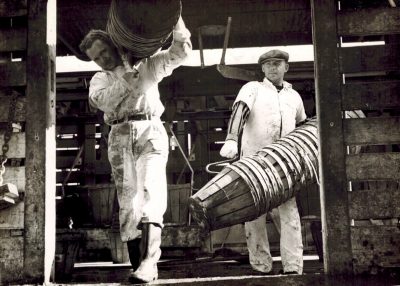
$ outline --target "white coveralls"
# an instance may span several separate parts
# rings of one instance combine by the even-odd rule
[[[167,206],[166,164],[168,157],[168,137],[160,118],[164,110],[158,89],[158,83],[165,77],[170,75],[172,71],[183,63],[191,49],[190,32],[184,27],[183,29],[173,31],[174,40],[168,50],[161,51],[150,57],[142,60],[133,68],[136,73],[134,85],[129,85],[122,75],[112,71],[102,71],[95,74],[90,82],[89,101],[92,106],[103,111],[105,123],[112,125],[108,142],[108,154],[117,190],[120,209],[119,216],[122,241],[128,241],[140,237],[141,231],[137,228],[141,222],[148,222],[163,226],[163,215]],[[113,125],[112,121],[123,119],[134,114],[141,114],[152,115],[151,120],[127,121]]]
[[[296,124],[305,120],[306,116],[302,100],[300,96],[292,87],[288,82],[283,82],[283,88],[279,93],[276,87],[265,77],[263,82],[249,82],[242,87],[234,103],[241,101],[245,103],[250,110],[248,118],[244,126],[241,143],[241,156],[247,156],[255,154],[259,150],[275,141],[295,129]],[[283,267],[284,272],[293,272],[302,273],[303,267],[303,249],[300,219],[295,198],[293,198],[271,211],[270,215],[274,221],[275,225],[280,226],[280,249]],[[249,252],[250,263],[254,269],[263,272],[269,272],[272,268],[272,258],[270,252],[266,226],[266,219],[267,213],[254,220],[245,223],[246,239]]]

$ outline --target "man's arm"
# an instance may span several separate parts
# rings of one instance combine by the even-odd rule
[[[96,108],[101,110],[106,113],[114,111],[117,107],[125,98],[130,93],[131,89],[130,85],[125,77],[131,77],[130,73],[125,73],[121,70],[121,76],[115,82],[111,83],[108,78],[107,74],[103,72],[96,73],[93,77],[90,83],[89,94],[89,101],[90,105]]]
[[[150,70],[153,74],[156,82],[160,82],[164,77],[171,75],[173,70],[181,65],[187,58],[189,54],[192,49],[192,45],[190,39],[191,34],[185,25],[181,16],[174,28],[173,33],[173,40],[171,46],[166,50],[158,53],[151,57],[149,61],[150,65],[149,66]]]
[[[243,131],[243,128],[250,114],[250,110],[246,103],[239,101],[234,104],[232,114],[228,126],[227,132],[228,132],[224,146],[221,148],[220,153],[221,156],[229,158],[233,158],[238,155],[239,150],[238,146],[241,135]]]
[[[296,92],[296,93],[298,97],[298,105],[296,111],[296,119],[295,117],[296,123],[296,127],[300,126],[306,122],[307,120],[307,115],[306,115],[304,106],[303,101],[300,95]]]
[[[232,114],[229,122],[227,131],[228,133],[226,139],[227,140],[233,140],[237,142],[238,142],[240,134],[242,133],[244,125],[248,118],[250,111],[249,107],[242,101],[238,101],[240,102],[236,102],[233,108]]]

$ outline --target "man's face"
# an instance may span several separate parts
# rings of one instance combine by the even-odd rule
[[[268,60],[262,64],[262,70],[264,73],[266,78],[276,85],[281,85],[283,81],[284,75],[288,70],[289,66],[285,61],[286,60],[276,59],[270,59],[272,60]]]
[[[95,40],[90,48],[86,50],[86,53],[88,57],[104,70],[113,70],[116,66],[121,64],[121,61],[119,56],[115,48],[112,47],[106,43],[98,39],[96,40]]]

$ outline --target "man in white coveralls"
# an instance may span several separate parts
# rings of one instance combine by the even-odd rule
[[[104,112],[104,120],[106,124],[111,125],[108,142],[108,154],[117,191],[120,209],[119,216],[122,241],[127,242],[130,258],[134,272],[130,278],[130,282],[148,282],[158,278],[157,263],[161,255],[161,232],[163,225],[163,216],[167,206],[167,195],[166,166],[168,155],[168,137],[160,118],[164,110],[158,89],[158,83],[165,77],[171,75],[172,71],[183,63],[191,49],[190,34],[181,17],[173,30],[173,42],[167,50],[160,51],[149,57],[137,61],[133,67],[122,59],[106,32],[99,30],[92,30],[83,40],[79,48],[103,70],[94,75],[90,82],[89,97],[90,105]]]
[[[250,156],[295,129],[296,125],[305,120],[306,116],[303,102],[299,94],[293,89],[291,84],[283,80],[289,67],[288,63],[289,57],[288,53],[280,50],[270,50],[260,56],[258,61],[265,75],[262,82],[254,81],[246,83],[240,90],[233,105],[233,109],[228,128],[228,133],[225,143],[220,151],[221,156],[231,158],[238,156],[238,149],[242,149],[240,156]],[[303,249],[300,219],[295,196],[270,212],[271,217],[280,232],[280,250],[284,274],[301,274],[303,270]],[[250,263],[253,269],[266,273],[272,272],[272,263],[266,225],[266,213],[255,220],[245,223],[246,238]]]

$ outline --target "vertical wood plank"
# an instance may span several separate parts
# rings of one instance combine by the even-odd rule
[[[91,185],[96,183],[95,176],[96,149],[95,148],[96,142],[95,135],[96,131],[96,127],[95,124],[85,124],[84,129],[84,137],[85,135],[84,143],[84,165],[85,181],[84,181],[86,185]]]
[[[330,275],[343,274],[352,274],[352,257],[350,235],[350,226],[345,176],[344,140],[342,128],[341,95],[341,77],[339,69],[338,41],[336,20],[337,2],[329,0],[312,0],[312,21],[315,63],[316,94],[319,138],[320,155],[321,201],[321,213],[324,248],[324,264],[325,272]]]
[[[56,18],[56,9],[55,0],[30,0],[28,7],[27,63],[27,103],[26,114],[29,119],[26,123],[26,175],[25,212],[24,221],[25,225],[24,242],[24,282],[43,284],[49,281],[52,264],[55,252],[55,124],[55,40],[50,36],[51,29],[55,30],[55,23],[47,25],[48,20]]]

